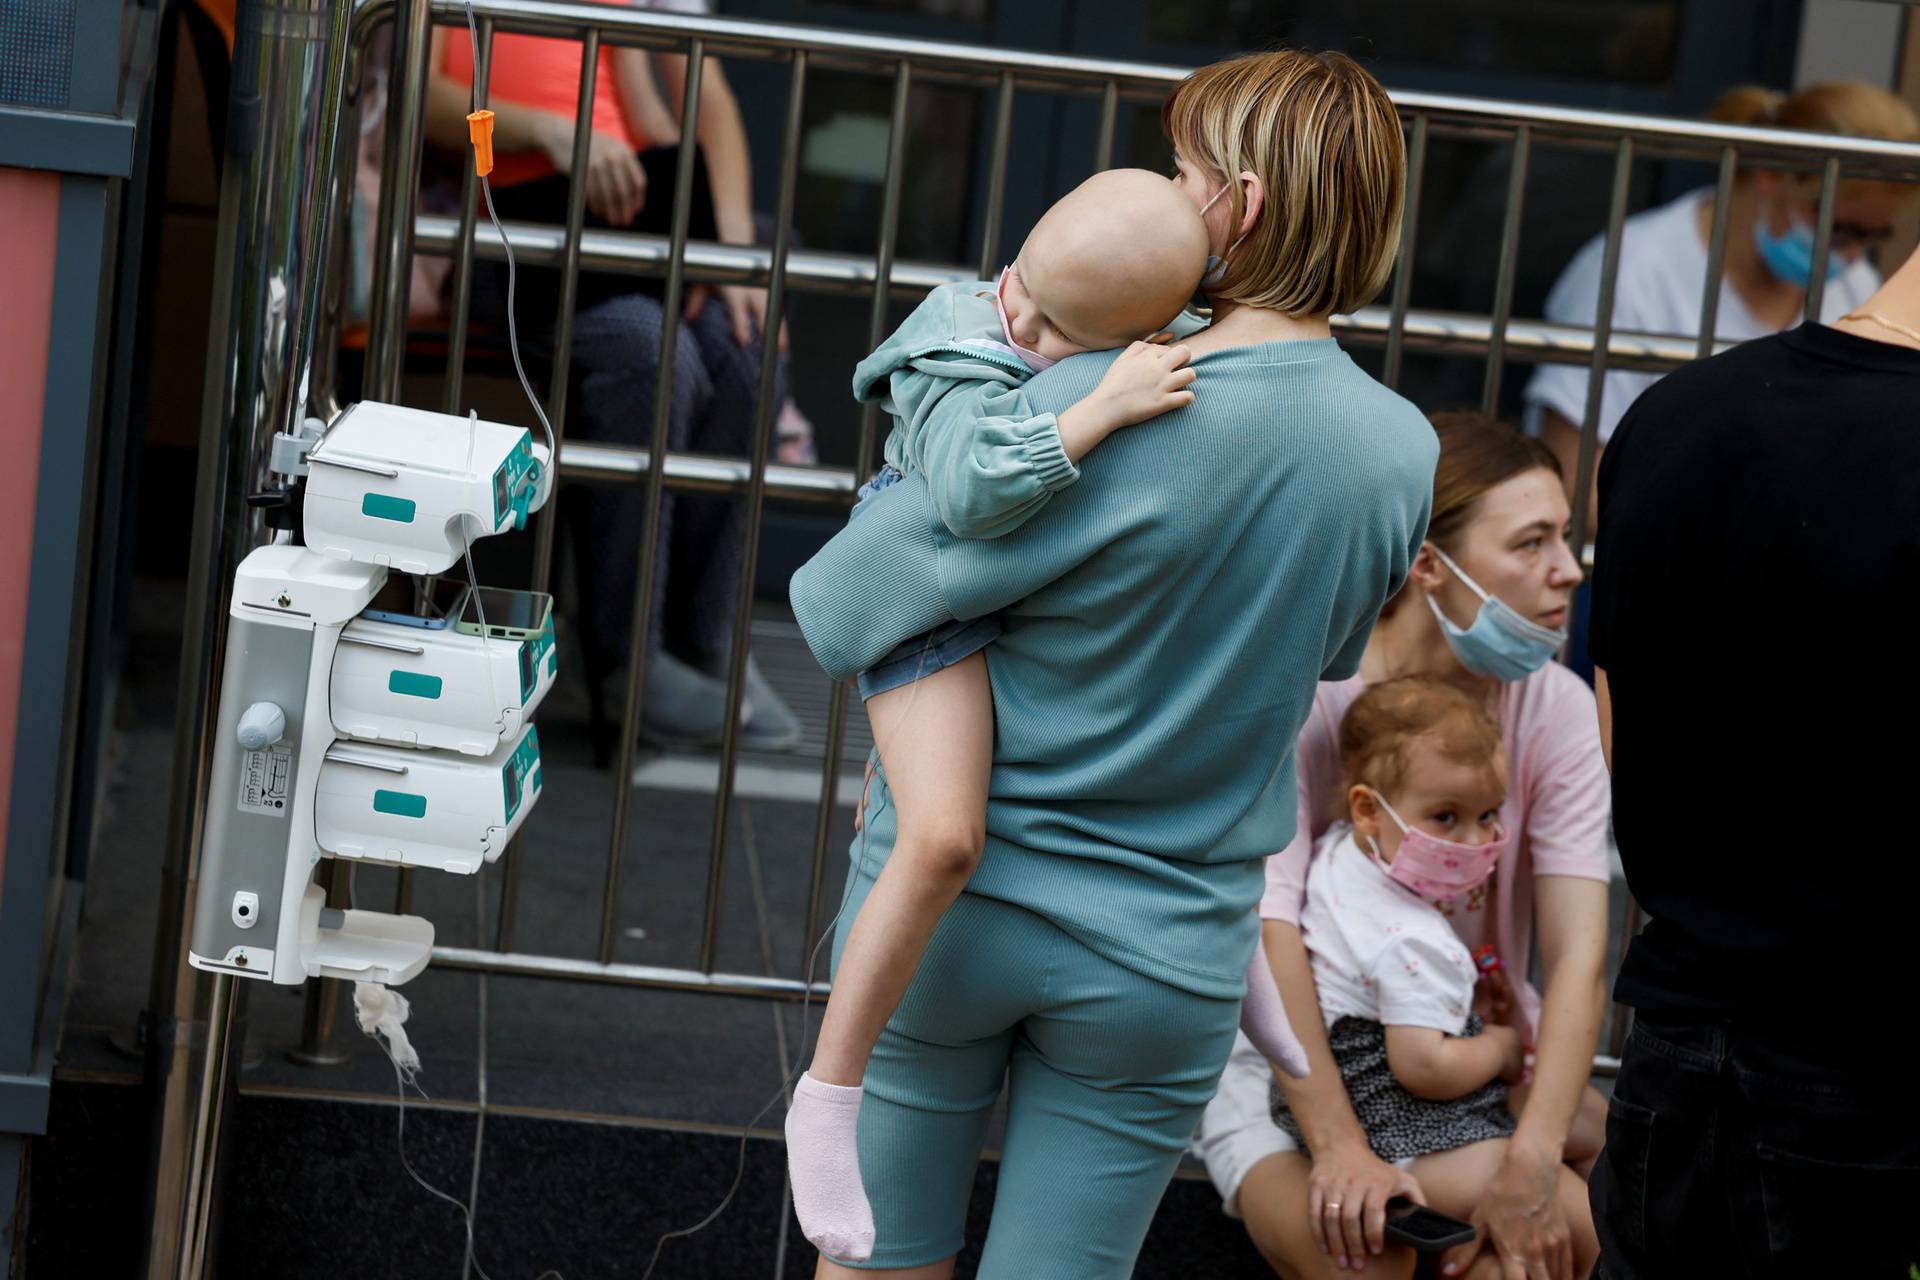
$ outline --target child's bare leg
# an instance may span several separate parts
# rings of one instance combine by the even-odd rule
[[[875,1237],[871,1209],[860,1179],[857,1140],[860,1084],[879,1034],[905,994],[938,921],[968,882],[982,854],[994,715],[984,655],[976,653],[953,667],[868,700],[868,713],[899,820],[894,848],[847,934],[810,1069],[797,1086],[785,1125],[794,1204],[806,1237],[830,1256],[857,1262],[870,1257]]]
[[[1409,1169],[1426,1196],[1429,1207],[1463,1221],[1469,1220],[1482,1193],[1493,1178],[1505,1156],[1507,1143],[1504,1139],[1489,1139],[1462,1147],[1416,1158]]]
[[[809,1072],[820,1081],[845,1085],[859,1084],[874,1043],[908,987],[936,924],[970,879],[982,853],[994,716],[984,654],[979,653],[913,684],[875,695],[866,706],[899,821],[894,849],[847,935]]]

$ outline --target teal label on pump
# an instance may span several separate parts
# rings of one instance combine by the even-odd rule
[[[438,699],[442,693],[443,681],[439,676],[394,670],[390,674],[388,687],[391,693],[427,699]]]
[[[368,492],[363,497],[362,512],[369,517],[403,523],[410,523],[415,519],[416,505],[412,500]]]
[[[419,794],[376,789],[374,796],[374,808],[376,812],[415,819],[424,818],[427,807],[426,797]]]

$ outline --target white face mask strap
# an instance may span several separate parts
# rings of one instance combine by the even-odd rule
[[[1449,555],[1435,543],[1430,542],[1426,545],[1431,547],[1435,555],[1446,567],[1484,603],[1490,599],[1489,595],[1481,586],[1465,573]]]
[[[1200,208],[1199,213],[1203,218],[1208,212],[1234,184],[1229,181],[1212,195]],[[1223,263],[1243,243],[1250,231],[1242,233],[1239,237],[1235,238],[1220,256]]]
[[[1399,828],[1403,834],[1410,834],[1410,829],[1408,825],[1380,792],[1376,789],[1369,787],[1368,789],[1376,801],[1386,813]]]

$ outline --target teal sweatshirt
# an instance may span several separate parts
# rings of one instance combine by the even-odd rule
[[[1295,829],[1294,745],[1319,681],[1353,675],[1380,607],[1401,586],[1427,526],[1438,441],[1421,413],[1360,370],[1330,338],[1252,345],[1197,357],[1196,403],[1111,436],[1082,461],[1083,481],[1053,494],[1043,510],[1011,533],[992,539],[957,538],[942,519],[928,483],[915,475],[884,490],[791,580],[791,603],[814,656],[834,679],[849,679],[904,641],[945,621],[1004,611],[1005,633],[986,650],[997,718],[985,855],[967,890],[1036,911],[1109,959],[1198,995],[1237,999],[1256,934],[1263,856],[1285,846]],[[1116,352],[1077,355],[1028,381],[1024,392],[1035,414],[1057,413],[1092,391]],[[895,837],[893,805],[879,777],[851,853],[876,874]]]
[[[857,400],[877,402],[896,422],[884,445],[885,460],[904,475],[923,475],[936,511],[953,535],[974,538],[996,537],[1013,530],[1039,510],[1052,494],[1075,482],[1081,474],[1063,450],[1055,412],[1036,412],[1022,391],[1033,372],[1006,343],[993,299],[994,282],[976,281],[936,287],[892,335],[856,367],[852,389]],[[1169,328],[1182,337],[1206,322],[1184,311]]]

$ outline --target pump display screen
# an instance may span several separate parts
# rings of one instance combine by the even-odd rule
[[[502,771],[503,796],[505,819],[511,821],[525,799],[537,795],[540,788],[540,770],[537,732],[530,727]]]
[[[522,788],[519,762],[516,760],[509,763],[503,774],[506,812],[509,817],[517,811],[522,797]]]

